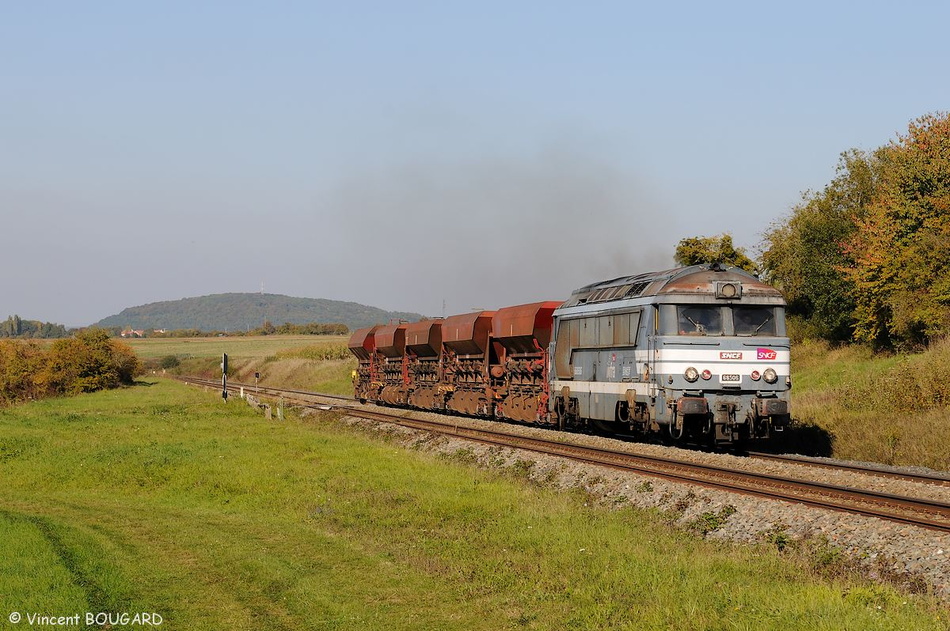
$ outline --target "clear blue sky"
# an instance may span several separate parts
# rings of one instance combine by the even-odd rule
[[[917,116],[950,108],[950,4],[944,2],[648,3],[628,2],[22,2],[0,1],[0,263],[6,272],[0,299],[0,320],[8,315],[74,325],[88,324],[133,305],[224,292],[258,291],[343,300],[435,315],[456,313],[568,296],[572,289],[595,280],[671,266],[674,247],[684,237],[728,232],[753,255],[768,225],[787,214],[803,192],[829,183],[840,153],[850,148],[873,149],[894,139]]]

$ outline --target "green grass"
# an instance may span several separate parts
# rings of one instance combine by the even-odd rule
[[[88,611],[147,611],[161,614],[168,629],[937,629],[948,624],[947,612],[926,601],[844,576],[825,581],[767,547],[729,547],[670,530],[662,516],[600,507],[581,494],[543,490],[510,475],[472,469],[463,462],[405,450],[339,425],[332,413],[313,420],[268,422],[239,401],[223,403],[212,393],[163,380],[131,389],[40,402],[0,411],[0,629],[11,611],[66,615]]]

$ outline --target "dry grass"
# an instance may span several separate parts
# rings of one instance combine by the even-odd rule
[[[176,355],[179,359],[220,357],[222,353],[228,353],[229,357],[240,358],[262,358],[275,355],[279,352],[297,348],[346,345],[348,336],[324,336],[302,335],[290,336],[275,335],[269,336],[176,338],[149,338],[126,340],[142,359],[153,359]]]
[[[862,347],[831,348],[826,344],[811,342],[793,348],[793,408],[796,421],[823,429],[832,437],[832,455],[837,457],[895,464],[926,466],[943,470],[950,469],[950,444],[946,440],[950,426],[950,343],[943,342],[920,354],[875,356]]]

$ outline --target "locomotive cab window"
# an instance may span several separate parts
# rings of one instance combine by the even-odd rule
[[[717,306],[710,306],[698,305],[696,306],[677,306],[677,314],[678,330],[680,335],[717,336],[723,335],[723,326],[722,309]]]
[[[735,332],[739,336],[776,336],[776,321],[774,309],[769,307],[734,307],[732,312]]]

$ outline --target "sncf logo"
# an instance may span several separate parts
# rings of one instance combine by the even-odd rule
[[[720,351],[720,360],[742,360],[742,351]]]
[[[777,356],[777,351],[772,349],[762,348],[757,348],[757,360],[775,360]]]

